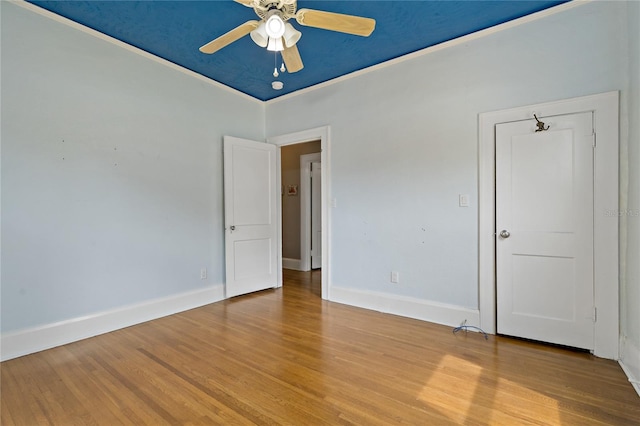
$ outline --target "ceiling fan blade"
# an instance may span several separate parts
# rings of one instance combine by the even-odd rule
[[[248,34],[256,28],[257,28],[260,22],[253,20],[252,21],[248,21],[199,48],[202,53],[211,54],[217,51]]]
[[[301,59],[299,52],[295,44],[293,46],[285,48],[281,53],[288,72],[293,73],[300,71],[304,66]]]
[[[234,0],[234,1],[244,5],[245,6],[250,7],[254,7],[254,0]]]
[[[297,22],[302,25],[340,32],[362,36],[369,36],[375,28],[376,21],[374,19],[349,15],[306,9],[299,9],[296,15]]]

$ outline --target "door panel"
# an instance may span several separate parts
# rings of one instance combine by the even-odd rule
[[[523,316],[546,318],[558,320],[572,321],[575,315],[573,308],[574,304],[573,300],[575,291],[575,260],[569,257],[551,256],[537,256],[515,255],[513,259],[513,314]],[[568,284],[567,285],[557,286],[558,281]]]
[[[546,134],[536,134],[514,135],[511,145],[511,177],[514,190],[512,194],[513,226],[531,231],[561,232],[571,228],[573,213],[573,141],[571,137],[571,130],[560,130]],[[547,209],[553,208],[552,215]]]
[[[242,280],[253,277],[267,276],[272,273],[272,269],[269,261],[271,258],[271,243],[270,239],[255,239],[243,241],[234,241],[233,254],[235,258],[234,271],[234,278],[237,280]]]
[[[225,256],[226,271],[225,276],[226,296],[231,297],[277,286],[277,242],[276,201],[278,196],[276,184],[276,149],[274,145],[225,136],[224,140]]]
[[[249,147],[242,145],[236,145],[232,147],[233,193],[233,201],[231,206],[233,210],[233,222],[235,226],[246,225],[267,224],[272,222],[271,202],[270,198],[273,194],[269,186],[273,183],[270,179],[264,179],[271,171],[269,167],[273,156],[272,151],[264,150],[262,146],[257,147]],[[256,208],[258,206],[264,208]]]
[[[497,325],[499,333],[588,349],[593,349],[593,289],[593,145],[592,112],[545,118],[552,125],[550,131],[534,132],[535,120],[496,125],[496,197]],[[500,236],[502,229],[509,233]]]

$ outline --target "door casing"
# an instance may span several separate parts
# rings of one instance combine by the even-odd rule
[[[617,211],[619,203],[619,174],[618,170],[619,134],[619,93],[615,91],[599,94],[479,114],[479,237],[479,297],[480,327],[489,333],[496,333],[496,320],[495,215],[495,128],[497,124],[530,119],[535,114],[539,116],[549,116],[590,111],[594,111],[594,127],[596,135],[596,146],[594,154],[594,299],[597,310],[597,320],[594,325],[594,356],[618,360],[619,356],[619,287],[618,283],[619,249],[618,215],[606,215],[606,211]]]

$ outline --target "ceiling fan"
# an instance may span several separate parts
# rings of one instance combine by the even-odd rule
[[[297,9],[297,0],[233,0],[253,9],[260,19],[248,21],[199,48],[202,53],[211,54],[234,42],[248,34],[257,45],[276,52],[280,51],[289,73],[297,72],[304,67],[296,44],[302,35],[287,21],[293,17],[301,25],[361,36],[369,36],[373,31],[376,23],[374,19],[350,15],[306,9]]]

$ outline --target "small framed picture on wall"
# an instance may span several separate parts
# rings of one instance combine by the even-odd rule
[[[288,185],[287,188],[287,195],[290,196],[297,196],[298,192],[298,185]]]

